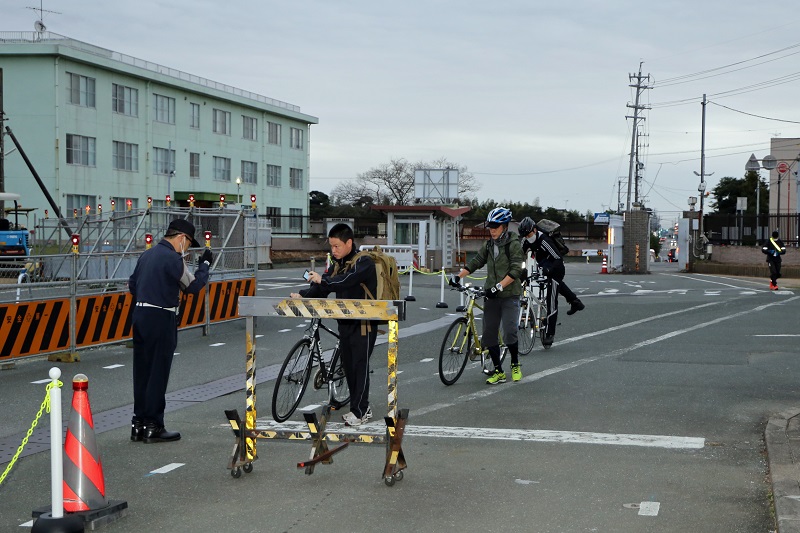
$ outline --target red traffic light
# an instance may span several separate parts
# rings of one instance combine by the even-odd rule
[[[251,202],[255,203],[256,201],[256,196],[255,194],[251,194],[250,198],[251,200]]]
[[[206,241],[210,241],[212,237],[212,233],[209,231],[205,231],[204,233],[204,237]]]
[[[72,245],[74,246],[78,246],[80,242],[80,235],[78,234],[73,234],[71,238]]]
[[[224,194],[220,194],[219,199],[220,197],[220,202],[224,202],[225,200],[225,196]]]
[[[114,207],[116,203],[114,199],[113,199],[110,201],[112,208]]]
[[[190,194],[188,199],[190,203],[195,201],[195,197],[194,194]]]
[[[166,195],[166,201],[169,202],[171,201],[171,195]]]

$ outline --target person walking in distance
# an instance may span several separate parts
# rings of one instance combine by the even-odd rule
[[[497,207],[488,214],[486,222],[491,237],[478,251],[474,258],[457,274],[452,275],[449,283],[454,286],[459,286],[461,279],[486,265],[487,269],[487,277],[484,286],[486,293],[486,299],[484,307],[482,343],[488,350],[494,365],[494,371],[486,381],[487,384],[494,385],[506,382],[506,375],[501,367],[499,337],[501,324],[503,329],[503,340],[511,356],[511,372],[513,381],[519,381],[522,377],[521,367],[518,356],[518,335],[519,301],[522,290],[520,279],[522,268],[523,255],[518,236],[508,231],[508,225],[512,218],[512,212],[505,207]]]
[[[554,340],[558,311],[558,295],[563,295],[570,305],[567,315],[571,315],[586,308],[582,301],[569,288],[564,281],[565,268],[563,259],[557,250],[557,246],[551,237],[539,229],[531,218],[525,217],[519,224],[519,232],[522,239],[522,247],[525,254],[531,251],[537,263],[541,267],[543,275],[549,279],[546,295],[547,311],[548,318],[543,346],[551,346]]]
[[[354,243],[353,230],[346,224],[340,223],[333,226],[327,234],[332,257],[324,273],[310,272],[308,279],[311,285],[298,293],[291,293],[292,298],[326,298],[332,291],[340,299],[369,299],[368,295],[377,295],[377,277],[375,264],[371,258],[365,254],[353,261],[358,251]],[[337,320],[340,339],[340,347],[343,365],[350,394],[350,412],[342,416],[347,426],[358,426],[367,422],[373,416],[369,403],[369,358],[374,348],[378,329],[368,320],[341,319]]]
[[[165,398],[173,357],[177,343],[178,315],[181,291],[196,295],[207,283],[213,253],[207,248],[198,260],[198,268],[191,274],[183,258],[190,247],[201,247],[195,238],[195,226],[185,219],[176,219],[171,222],[163,239],[140,256],[133,273],[128,280],[128,288],[133,297],[134,307],[132,319],[133,335],[133,379],[134,411],[131,428],[131,440],[149,443],[176,441],[182,437],[179,432],[166,430],[164,422]]]
[[[781,268],[782,260],[781,256],[786,253],[786,248],[783,242],[779,237],[779,232],[776,230],[772,232],[772,236],[762,248],[762,252],[767,255],[767,262],[770,274],[770,290],[778,290],[777,279],[781,277]]]

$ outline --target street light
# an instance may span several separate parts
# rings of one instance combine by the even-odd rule
[[[236,179],[237,189],[237,204],[241,204],[240,187],[242,182],[241,177],[237,177]]]
[[[765,156],[763,160],[758,160],[754,154],[752,154],[745,166],[745,170],[757,172],[762,168],[763,168],[769,171],[773,169],[777,166],[777,160],[774,156],[770,155]],[[756,190],[757,195],[756,202],[756,239],[761,241],[760,208],[760,190],[761,182],[759,175]]]

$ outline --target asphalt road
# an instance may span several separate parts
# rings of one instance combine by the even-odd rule
[[[253,472],[234,480],[225,468],[234,439],[222,410],[244,408],[244,321],[215,326],[206,338],[197,330],[181,333],[169,391],[179,391],[225,378],[241,379],[238,391],[206,399],[170,401],[167,427],[183,432],[181,442],[147,445],[128,441],[129,429],[101,415],[121,411],[122,425],[130,417],[130,349],[118,346],[84,352],[80,364],[60,364],[65,380],[64,417],[69,415],[71,375],[81,372],[90,377],[89,396],[97,423],[108,497],[129,502],[129,515],[103,529],[110,531],[350,531],[385,530],[427,532],[456,530],[562,532],[606,531],[645,532],[764,532],[774,530],[763,438],[764,426],[771,415],[800,405],[797,316],[800,290],[767,291],[768,281],[679,273],[676,263],[655,263],[650,275],[600,275],[597,264],[569,263],[567,282],[586,304],[586,310],[571,317],[562,312],[554,346],[545,352],[539,344],[522,360],[524,380],[490,387],[474,364],[449,388],[437,376],[438,353],[445,327],[454,317],[457,294],[445,291],[446,310],[434,307],[441,300],[438,277],[414,275],[415,302],[408,303],[408,321],[401,323],[398,388],[399,406],[411,410],[403,447],[408,464],[403,480],[388,488],[383,482],[384,447],[352,445],[309,477],[294,466],[310,454],[308,442],[260,440]],[[40,453],[21,458],[0,487],[0,531],[26,531],[32,509],[49,504],[49,454]],[[0,440],[26,431],[43,398],[44,385],[31,383],[46,378],[52,363],[36,358],[18,362],[14,369],[0,372]],[[256,388],[259,427],[268,426],[272,383],[268,378],[303,331],[301,319],[259,318],[257,368],[265,382]],[[296,290],[303,268],[262,271],[257,295],[280,297]],[[385,344],[373,354],[372,403],[380,429],[380,408],[385,402]],[[301,407],[321,402],[323,396],[309,389]]]

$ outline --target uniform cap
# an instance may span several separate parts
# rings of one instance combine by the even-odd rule
[[[196,240],[194,236],[196,232],[195,227],[192,223],[187,220],[183,219],[175,219],[168,225],[168,230],[173,230],[177,232],[187,234],[191,239],[191,247],[201,247],[200,243]]]

